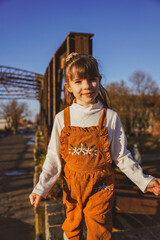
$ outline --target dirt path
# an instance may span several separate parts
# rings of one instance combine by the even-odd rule
[[[0,239],[3,240],[34,240],[35,236],[34,231],[34,216],[33,207],[30,205],[28,197],[33,187],[33,150],[34,144],[29,140],[33,140],[34,132],[29,132],[24,134],[18,134],[4,137],[0,139]]]

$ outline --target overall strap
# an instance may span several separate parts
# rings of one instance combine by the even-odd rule
[[[65,127],[70,126],[70,112],[69,107],[68,107],[64,109],[64,125]]]
[[[99,123],[98,124],[101,129],[104,127],[105,127],[106,115],[106,108],[103,108],[102,111],[101,115],[99,119]]]

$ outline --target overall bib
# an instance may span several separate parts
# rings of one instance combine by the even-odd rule
[[[79,240],[81,235],[83,219],[85,219],[87,230],[87,240],[108,240],[111,238],[112,224],[112,216],[111,211],[114,200],[114,176],[111,165],[108,140],[108,132],[105,127],[106,113],[106,109],[103,108],[99,121],[98,126],[94,126],[82,128],[83,127],[70,126],[70,113],[69,107],[64,110],[64,127],[62,130],[60,139],[61,147],[60,155],[64,162],[62,174],[63,180],[63,201],[67,208],[66,211],[66,219],[62,227],[68,239]]]

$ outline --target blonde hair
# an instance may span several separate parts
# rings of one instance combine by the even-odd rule
[[[82,53],[77,53],[73,52],[66,58],[65,71],[65,81],[68,85],[70,80],[71,82],[75,76],[79,78],[79,79],[86,78],[98,77],[101,80],[102,77],[99,72],[98,63],[96,59],[91,55],[86,54]],[[97,98],[101,103],[104,107],[110,107],[110,101],[109,96],[106,89],[100,84],[99,89],[99,93],[97,97]],[[73,102],[74,98],[75,98],[73,94],[68,91],[66,87],[64,90],[64,96],[65,104],[66,106],[70,106]],[[74,72],[73,70],[74,68]]]

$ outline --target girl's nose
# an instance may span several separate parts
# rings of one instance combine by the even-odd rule
[[[87,80],[84,80],[84,89],[89,89],[90,88],[90,84],[89,80],[85,79]]]

